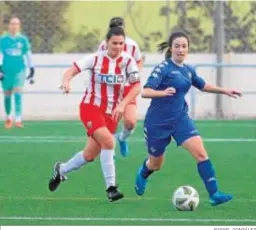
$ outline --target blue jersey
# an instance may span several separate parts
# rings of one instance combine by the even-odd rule
[[[145,122],[152,125],[164,125],[174,123],[181,117],[187,115],[188,111],[188,106],[186,102],[185,97],[189,90],[192,85],[199,89],[203,88],[205,84],[205,81],[197,75],[193,67],[188,65],[179,66],[174,63],[170,59],[164,61],[155,67],[148,79],[144,87],[145,88],[150,88],[156,90],[164,90],[169,87],[173,87],[176,89],[176,93],[172,96],[168,96],[159,98],[153,98],[149,107],[146,115]]]

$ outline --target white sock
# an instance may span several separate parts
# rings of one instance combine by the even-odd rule
[[[21,116],[16,116],[15,119],[16,122],[21,122],[22,120]]]
[[[120,131],[119,137],[118,137],[120,141],[124,141],[125,140],[133,133],[134,129],[132,129],[130,130],[124,127],[123,126],[121,133]]]
[[[5,117],[5,120],[12,120],[12,116],[10,115],[9,115]]]
[[[72,158],[65,163],[62,163],[60,166],[60,172],[61,176],[63,176],[67,173],[72,172],[70,171],[76,170],[80,168],[87,163],[83,155],[83,151],[79,151],[81,152],[76,153]]]
[[[116,185],[116,181],[115,168],[114,157],[115,153],[114,150],[102,149],[101,152],[100,157],[101,165],[103,173],[105,179],[106,187],[107,188],[110,186],[114,186]]]

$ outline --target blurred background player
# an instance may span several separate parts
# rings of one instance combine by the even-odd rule
[[[107,49],[88,56],[75,63],[72,67],[65,72],[62,85],[62,88],[66,94],[70,91],[70,81],[80,72],[86,70],[90,70],[90,83],[87,89],[84,97],[80,105],[80,117],[87,131],[88,137],[88,141],[84,150],[77,153],[70,160],[65,163],[56,163],[54,169],[54,174],[49,183],[49,187],[50,191],[55,191],[59,185],[65,178],[66,174],[94,160],[100,154],[105,154],[102,159],[105,163],[103,167],[104,174],[107,190],[106,190],[109,201],[114,201],[123,198],[123,194],[119,192],[116,185],[115,166],[113,161],[114,153],[114,139],[113,135],[116,131],[119,120],[124,112],[126,105],[136,98],[140,91],[140,88],[137,64],[131,56],[122,50],[125,42],[125,35],[124,30],[120,27],[114,27],[109,30],[106,37],[107,45]],[[122,99],[122,89],[127,81],[131,84],[131,89],[127,95]]]
[[[118,141],[119,142],[121,155],[125,157],[129,154],[127,139],[132,133],[134,131],[137,120],[136,105],[136,99],[135,99],[129,103],[125,108],[123,116],[123,123],[124,123],[120,133],[117,134],[116,137]],[[133,57],[137,64],[138,64],[139,70],[142,68],[143,60],[139,47],[136,41],[126,36],[125,38],[124,51],[126,52]],[[114,17],[110,20],[109,24],[109,28],[117,27],[121,27],[124,28],[125,26],[124,19],[120,17]],[[124,92],[123,97],[125,97],[131,88],[131,84],[130,86],[128,82],[124,88]],[[101,50],[105,50],[107,49],[107,45],[105,40],[100,44],[99,48],[99,52]]]
[[[145,98],[152,98],[151,104],[148,110],[145,118],[144,127],[145,140],[147,145],[148,156],[138,171],[135,184],[135,190],[138,195],[143,195],[146,188],[147,178],[155,171],[160,169],[164,160],[164,153],[166,148],[170,143],[172,136],[179,147],[180,145],[190,153],[196,160],[199,174],[204,183],[209,195],[209,201],[212,206],[227,202],[232,199],[231,195],[219,192],[216,178],[213,166],[204,147],[202,139],[199,134],[192,119],[188,115],[188,106],[185,100],[185,96],[188,92],[191,86],[193,86],[204,92],[228,95],[235,98],[242,94],[235,90],[226,89],[205,83],[203,79],[199,77],[191,66],[184,64],[184,61],[188,53],[189,45],[189,39],[187,35],[181,32],[177,32],[170,35],[168,42],[161,43],[158,50],[163,51],[167,48],[166,56],[166,60],[156,66],[149,77],[147,82],[141,95]]]
[[[23,128],[22,119],[22,92],[24,84],[26,79],[26,70],[24,57],[26,57],[27,65],[30,70],[29,76],[27,77],[30,81],[31,85],[33,82],[34,68],[31,62],[31,47],[29,42],[26,36],[20,33],[21,25],[20,19],[16,17],[12,17],[9,22],[8,33],[1,36],[0,41],[0,51],[2,54],[2,64],[0,67],[0,76],[3,90],[4,94],[4,106],[6,115],[5,126],[7,128],[11,128],[13,124],[11,115],[12,99],[12,95],[14,95],[15,109],[15,123],[16,127]]]

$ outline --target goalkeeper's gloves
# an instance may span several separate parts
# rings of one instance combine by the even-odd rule
[[[3,81],[4,77],[4,74],[2,70],[2,66],[0,64],[0,81]]]
[[[31,67],[30,70],[30,72],[27,78],[27,80],[28,80],[30,84],[34,84],[34,78],[33,80],[35,72],[34,67]]]

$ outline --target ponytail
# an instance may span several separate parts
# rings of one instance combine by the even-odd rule
[[[171,57],[171,53],[170,48],[168,44],[168,42],[162,42],[164,43],[160,43],[158,46],[158,51],[160,52],[164,52],[167,48],[167,50],[165,54],[165,59],[169,59]]]
[[[158,45],[158,51],[160,52],[162,52],[168,47],[168,43],[167,42],[163,42]]]
[[[173,41],[177,38],[180,37],[184,37],[186,38],[188,42],[188,47],[190,43],[189,38],[185,33],[181,32],[175,32],[171,34],[167,42],[160,43],[158,46],[158,51],[162,53],[163,52],[167,49],[166,53],[165,54],[165,59],[167,59],[171,58],[172,54],[171,50],[170,49],[172,46]]]
[[[170,51],[170,47],[166,52],[165,54],[165,58],[166,60],[171,58],[172,54],[171,49]]]
[[[121,27],[113,27],[109,29],[107,35],[106,34],[106,38],[107,42],[112,36],[116,36],[123,35],[121,36],[125,37],[125,33],[123,28]]]

